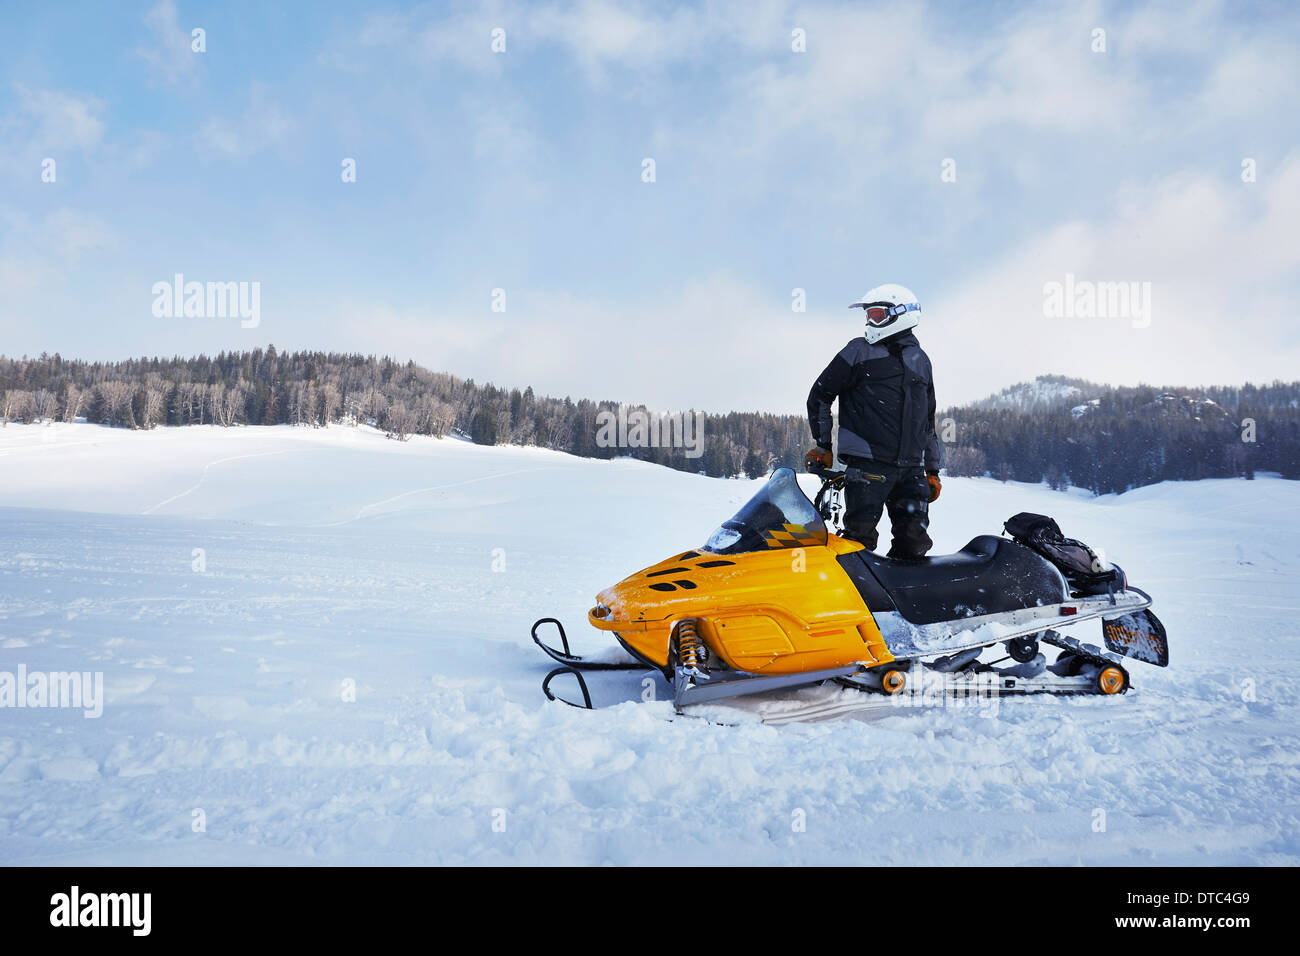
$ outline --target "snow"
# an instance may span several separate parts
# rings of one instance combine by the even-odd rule
[[[191,428],[133,432],[87,425],[9,426],[0,430],[0,670],[103,672],[103,716],[53,708],[0,708],[0,862],[49,864],[814,863],[1294,864],[1300,860],[1297,751],[1300,486],[1275,478],[1169,483],[1100,498],[984,479],[947,479],[931,528],[939,550],[952,551],[1021,510],[1054,515],[1067,535],[1101,546],[1147,592],[1168,629],[1173,660],[1167,670],[1131,663],[1134,690],[1124,698],[1014,698],[996,707],[889,707],[818,722],[775,726],[709,707],[717,722],[673,716],[664,685],[634,671],[592,675],[595,713],[545,702],[538,684],[550,667],[527,635],[535,617],[564,619],[575,650],[605,652],[607,641],[583,622],[597,590],[667,555],[697,545],[756,489],[755,482],[708,479],[627,460],[596,462],[536,449],[480,447],[458,440],[391,441],[369,428]]]

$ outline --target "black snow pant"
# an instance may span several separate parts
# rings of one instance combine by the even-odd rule
[[[923,557],[934,545],[927,532],[930,489],[924,467],[901,467],[863,459],[846,457],[844,534],[874,551],[878,540],[877,525],[884,509],[888,509],[892,530],[892,544],[887,557],[913,559]]]

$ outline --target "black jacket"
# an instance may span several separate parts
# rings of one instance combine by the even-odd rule
[[[832,448],[832,403],[839,398],[839,457],[858,457],[900,466],[920,466],[937,473],[943,462],[942,448],[934,428],[936,405],[931,362],[910,330],[871,345],[862,335],[854,338],[835,357],[814,383],[808,399],[808,416],[814,440],[822,447]]]

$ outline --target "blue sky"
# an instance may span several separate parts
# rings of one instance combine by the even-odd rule
[[[935,360],[941,402],[965,400],[1052,371],[1112,382],[1225,383],[1295,377],[1300,360],[1295,306],[1300,289],[1300,21],[1293,4],[838,4],[760,2],[729,4],[548,3],[400,4],[7,3],[0,7],[0,352],[107,358],[265,346],[383,352],[482,381],[676,408],[800,410],[813,377],[861,326],[845,306],[872,285],[897,281],[916,290],[924,310],[919,335]],[[261,282],[261,325],[247,330],[232,318],[155,318],[151,287],[181,272],[190,280]],[[1070,273],[1085,281],[1150,283],[1151,319],[1046,317],[1043,286]],[[357,160],[357,183],[340,181],[343,158]],[[792,289],[806,289],[807,312],[791,311]],[[192,29],[205,30],[207,52],[191,52]],[[57,181],[41,182],[43,159],[56,160]],[[505,289],[506,311],[492,312],[492,289]],[[492,52],[493,29],[505,30],[506,52]],[[656,181],[641,181],[645,157],[656,161]],[[792,50],[793,30],[805,31],[806,52]],[[1255,181],[1242,182],[1244,159],[1254,160]],[[955,161],[956,181],[942,180],[945,159]]]

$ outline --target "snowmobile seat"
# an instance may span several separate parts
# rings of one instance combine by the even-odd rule
[[[1070,600],[1064,576],[1049,562],[1034,551],[1011,540],[982,534],[953,554],[913,560],[895,560],[867,551],[850,552],[839,559],[872,611],[895,610],[913,624],[927,624],[1062,602]],[[885,606],[885,596],[892,607]]]

